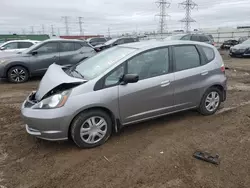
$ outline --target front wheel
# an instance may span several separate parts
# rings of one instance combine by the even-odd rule
[[[206,92],[203,96],[202,100],[200,104],[199,110],[201,114],[206,115],[211,115],[215,113],[218,109],[221,103],[222,99],[222,92],[217,88],[211,88],[206,91]]]
[[[111,134],[112,128],[112,123],[111,119],[107,113],[101,110],[92,110],[90,111],[86,111],[79,114],[73,121],[71,127],[71,136],[76,145],[81,148],[92,148],[103,144],[107,141]]]
[[[11,68],[10,68],[7,73],[8,81],[14,83],[22,83],[27,81],[29,77],[29,73],[28,73],[27,69],[21,66],[15,66]]]

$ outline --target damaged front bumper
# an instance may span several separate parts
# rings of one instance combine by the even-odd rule
[[[67,140],[68,138],[68,129],[70,125],[71,119],[72,117],[68,113],[67,109],[63,108],[49,109],[33,109],[32,106],[37,103],[36,102],[31,100],[35,94],[33,91],[24,102],[21,109],[22,118],[26,125],[26,130],[29,134],[37,137],[42,139],[54,141],[63,140]]]

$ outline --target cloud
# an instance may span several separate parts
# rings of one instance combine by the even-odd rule
[[[107,34],[109,27],[112,34],[137,31],[153,31],[158,29],[158,17],[154,16],[160,11],[154,0],[121,0],[117,1],[111,0],[28,0],[1,0],[0,13],[0,25],[1,23],[0,33],[20,33],[23,31],[27,33],[31,31],[31,26],[34,27],[35,32],[42,32],[42,25],[44,25],[47,33],[51,33],[51,25],[53,25],[56,31],[59,30],[61,35],[65,33],[65,28],[62,16],[69,16],[69,25],[71,34],[79,34],[79,27],[77,23],[77,17],[84,17],[84,29],[86,34]],[[199,5],[197,9],[192,10],[192,16],[197,22],[192,24],[192,28],[203,27],[233,26],[247,24],[250,17],[249,15],[250,5],[248,0],[193,0]],[[183,23],[178,22],[185,16],[185,10],[179,4],[181,0],[179,1],[172,1],[171,5],[167,10],[170,16],[167,20],[167,30],[183,29]]]

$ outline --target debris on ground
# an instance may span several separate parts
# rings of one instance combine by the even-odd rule
[[[217,154],[214,156],[213,157],[210,153],[206,152],[197,151],[192,155],[197,159],[201,160],[214,164],[219,165],[219,155]]]

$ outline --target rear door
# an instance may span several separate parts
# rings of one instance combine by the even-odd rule
[[[139,81],[136,83],[132,83],[125,85],[119,85],[119,105],[121,120],[123,124],[140,121],[154,117],[156,117],[169,112],[172,110],[174,104],[173,95],[173,88],[172,83],[174,79],[174,76],[172,72],[171,67],[168,47],[164,47],[144,52],[134,57],[127,61],[127,73],[132,74],[139,74]]]
[[[70,66],[71,64],[70,62],[72,58],[78,54],[80,52],[76,51],[81,48],[81,44],[76,42],[71,41],[73,42],[68,41],[70,42],[60,42],[60,54],[59,59],[60,59],[58,63],[60,65],[66,66]]]
[[[59,59],[59,46],[58,42],[52,41],[54,42],[49,42],[41,44],[39,47],[33,50],[34,53],[31,55],[30,60],[30,65],[31,73],[35,75],[40,75],[44,74],[50,65],[54,63],[58,63]]]
[[[200,92],[202,81],[202,75],[207,74],[202,66],[203,57],[202,56],[195,45],[177,45],[172,47],[173,52],[174,70],[174,77],[175,79],[173,83],[174,89],[174,94],[176,110],[179,110],[194,107],[199,103],[200,99]]]

